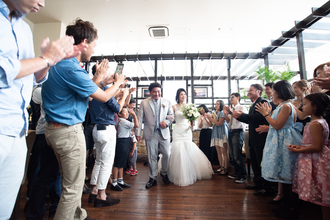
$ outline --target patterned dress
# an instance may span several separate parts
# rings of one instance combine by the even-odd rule
[[[297,160],[294,172],[293,179],[293,191],[298,193],[300,199],[317,204],[322,206],[326,206],[330,207],[330,151],[328,142],[329,128],[327,123],[325,119],[319,119],[314,121],[316,121],[322,125],[323,129],[323,141],[324,145],[321,152],[313,153],[300,153]],[[304,131],[303,140],[301,146],[303,147],[312,144],[312,138],[310,128],[310,123],[306,124]]]
[[[292,175],[296,160],[298,156],[297,154],[289,152],[286,146],[291,144],[296,145],[300,145],[302,140],[300,132],[302,128],[302,123],[294,123],[294,107],[289,103],[285,103],[291,106],[291,113],[286,122],[284,126],[280,129],[276,131],[270,124],[269,129],[265,144],[261,166],[262,170],[262,177],[268,181],[285,183],[290,184],[292,183]],[[273,112],[272,117],[275,120],[277,120],[280,111],[284,103],[283,104],[278,106]]]
[[[223,123],[220,127],[216,125],[213,126],[212,134],[211,139],[211,143],[210,147],[217,146],[223,147],[224,142],[225,143],[228,143],[228,125],[225,119]],[[218,122],[219,118],[223,118],[225,117],[223,111],[219,111],[218,113],[217,111],[216,118],[215,118]]]

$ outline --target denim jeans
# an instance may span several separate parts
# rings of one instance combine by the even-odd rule
[[[247,172],[246,174],[246,169],[242,153],[242,148],[244,140],[244,131],[242,130],[234,130],[229,132],[229,143],[231,150],[234,163],[234,166],[235,172],[239,177],[240,178],[246,178]]]

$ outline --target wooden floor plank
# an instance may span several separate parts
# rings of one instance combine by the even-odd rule
[[[213,175],[212,180],[201,180],[190,186],[185,187],[181,187],[171,184],[167,185],[163,183],[161,177],[158,177],[157,185],[149,189],[145,189],[145,185],[148,180],[147,167],[140,162],[137,165],[139,173],[136,177],[124,174],[124,181],[133,186],[121,192],[111,190],[109,185],[107,191],[114,197],[121,199],[120,203],[114,206],[98,208],[94,208],[93,205],[88,203],[88,194],[82,195],[82,206],[86,209],[88,214],[93,218],[104,219],[159,219],[163,220],[172,219],[262,219],[277,219],[272,213],[271,209],[278,207],[267,203],[273,197],[259,197],[253,195],[253,190],[245,190],[245,184],[237,184],[226,176]],[[321,209],[317,206],[304,203],[301,212],[301,219],[321,219]],[[26,184],[22,188],[19,219],[25,219],[24,206],[26,202]],[[47,211],[44,219],[49,219]]]

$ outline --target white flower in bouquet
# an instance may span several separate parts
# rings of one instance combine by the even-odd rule
[[[200,117],[200,113],[199,113],[197,108],[195,108],[193,104],[189,104],[183,103],[181,107],[181,111],[182,111],[185,118],[189,120],[189,122],[190,122],[194,121]]]

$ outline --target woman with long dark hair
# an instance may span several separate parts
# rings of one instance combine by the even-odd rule
[[[208,179],[212,178],[213,171],[212,166],[210,162],[204,154],[197,146],[192,140],[192,132],[191,127],[193,123],[189,123],[189,122],[184,116],[181,110],[181,106],[185,103],[187,99],[187,95],[185,89],[178,89],[176,97],[177,104],[173,106],[174,114],[176,123],[172,133],[173,140],[171,144],[171,153],[169,169],[168,176],[170,181],[176,185],[183,186],[187,186],[193,184],[195,181],[203,179]]]

